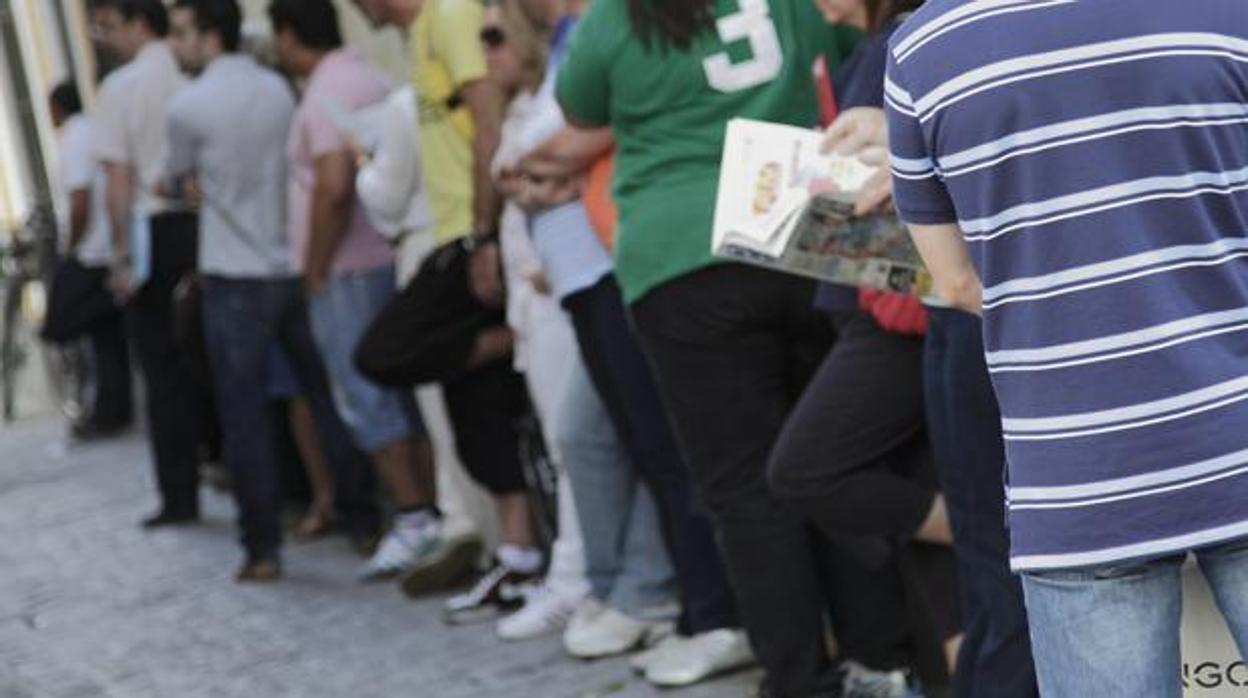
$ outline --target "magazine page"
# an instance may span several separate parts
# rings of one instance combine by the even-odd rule
[[[823,135],[816,131],[785,125],[735,118],[728,124],[722,163],[712,246],[717,249],[731,237],[732,243],[772,257],[780,256],[789,241],[781,235],[796,213],[808,204],[813,194],[856,192],[874,171],[856,159],[819,153]]]
[[[717,255],[757,264],[842,285],[904,293],[932,300],[932,281],[904,225],[892,214],[880,214],[861,217],[853,216],[853,202],[858,191],[876,171],[855,158],[820,153],[822,133],[785,125],[739,119],[729,122],[721,173],[712,250]]]

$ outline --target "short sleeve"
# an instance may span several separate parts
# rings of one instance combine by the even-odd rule
[[[574,30],[569,42],[568,51],[558,73],[556,85],[556,97],[570,122],[591,126],[606,126],[610,120],[610,102],[609,73],[602,53],[603,43],[599,28],[601,21],[601,9],[606,3],[601,0],[590,4],[589,10]]]
[[[440,11],[435,17],[430,33],[433,41],[433,52],[447,70],[455,88],[487,77],[487,64],[479,33],[483,25],[483,11],[481,5],[474,0],[451,0],[442,4]]]
[[[890,52],[884,87],[884,99],[888,125],[890,154],[894,183],[894,197],[897,210],[902,220],[908,223],[922,225],[957,223],[956,210],[926,139],[915,105],[915,100]]]
[[[308,96],[309,100],[301,124],[304,131],[304,140],[307,145],[310,158],[314,160],[328,154],[349,149],[349,145],[345,136],[334,123],[329,114],[330,103],[337,102],[344,111],[349,109],[349,102],[331,90],[322,90]]]
[[[132,159],[128,145],[129,139],[126,127],[126,112],[129,101],[115,80],[106,82],[99,94],[95,116],[96,126],[93,153],[97,160],[129,165]]]
[[[88,189],[92,186],[98,166],[92,152],[92,141],[91,128],[85,124],[67,132],[60,155],[61,178],[65,190],[71,192]]]

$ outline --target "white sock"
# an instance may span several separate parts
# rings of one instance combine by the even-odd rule
[[[543,561],[543,554],[539,549],[532,547],[524,547],[512,544],[501,544],[497,551],[497,556],[500,563],[512,571],[524,574],[535,574],[540,571]]]
[[[423,538],[435,537],[441,534],[442,520],[427,508],[410,513],[397,515],[394,520],[393,531],[405,542],[411,544]]]

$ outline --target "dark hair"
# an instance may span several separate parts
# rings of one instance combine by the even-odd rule
[[[50,93],[50,102],[59,108],[67,117],[80,113],[82,109],[80,95],[75,82],[71,81],[65,81],[58,84]]]
[[[656,41],[662,47],[674,47],[681,50],[689,49],[697,34],[714,26],[714,0],[628,0],[630,19],[633,30],[648,48]],[[795,2],[808,0],[785,0]]]
[[[338,48],[342,43],[337,13],[331,0],[273,0],[267,9],[274,33],[287,28],[292,31],[301,43],[308,48],[326,50]]]
[[[194,15],[196,27],[202,32],[213,32],[219,35],[225,51],[233,52],[238,50],[241,39],[242,18],[240,9],[236,0],[175,0],[173,7],[177,9],[190,9]]]
[[[868,19],[869,31],[874,32],[882,29],[900,15],[917,9],[923,4],[924,0],[866,0],[868,11]]]
[[[153,34],[160,37],[166,36],[168,32],[168,15],[164,3],[160,0],[95,0],[94,9],[101,9],[110,8],[116,10],[125,20],[142,19]]]

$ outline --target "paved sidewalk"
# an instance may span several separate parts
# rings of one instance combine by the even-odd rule
[[[751,672],[685,691],[656,691],[632,676],[623,660],[583,663],[564,657],[555,638],[505,646],[494,638],[491,625],[449,629],[439,623],[440,600],[410,603],[392,586],[359,586],[352,577],[359,561],[339,539],[289,546],[286,555],[287,580],[273,587],[237,587],[230,578],[239,560],[229,499],[214,493],[206,494],[206,523],[196,528],[142,533],[136,522],[154,506],[146,450],[138,434],[107,444],[66,450],[60,443],[61,427],[50,419],[0,427],[0,698],[355,698],[602,697],[734,698],[746,695],[757,677]]]

